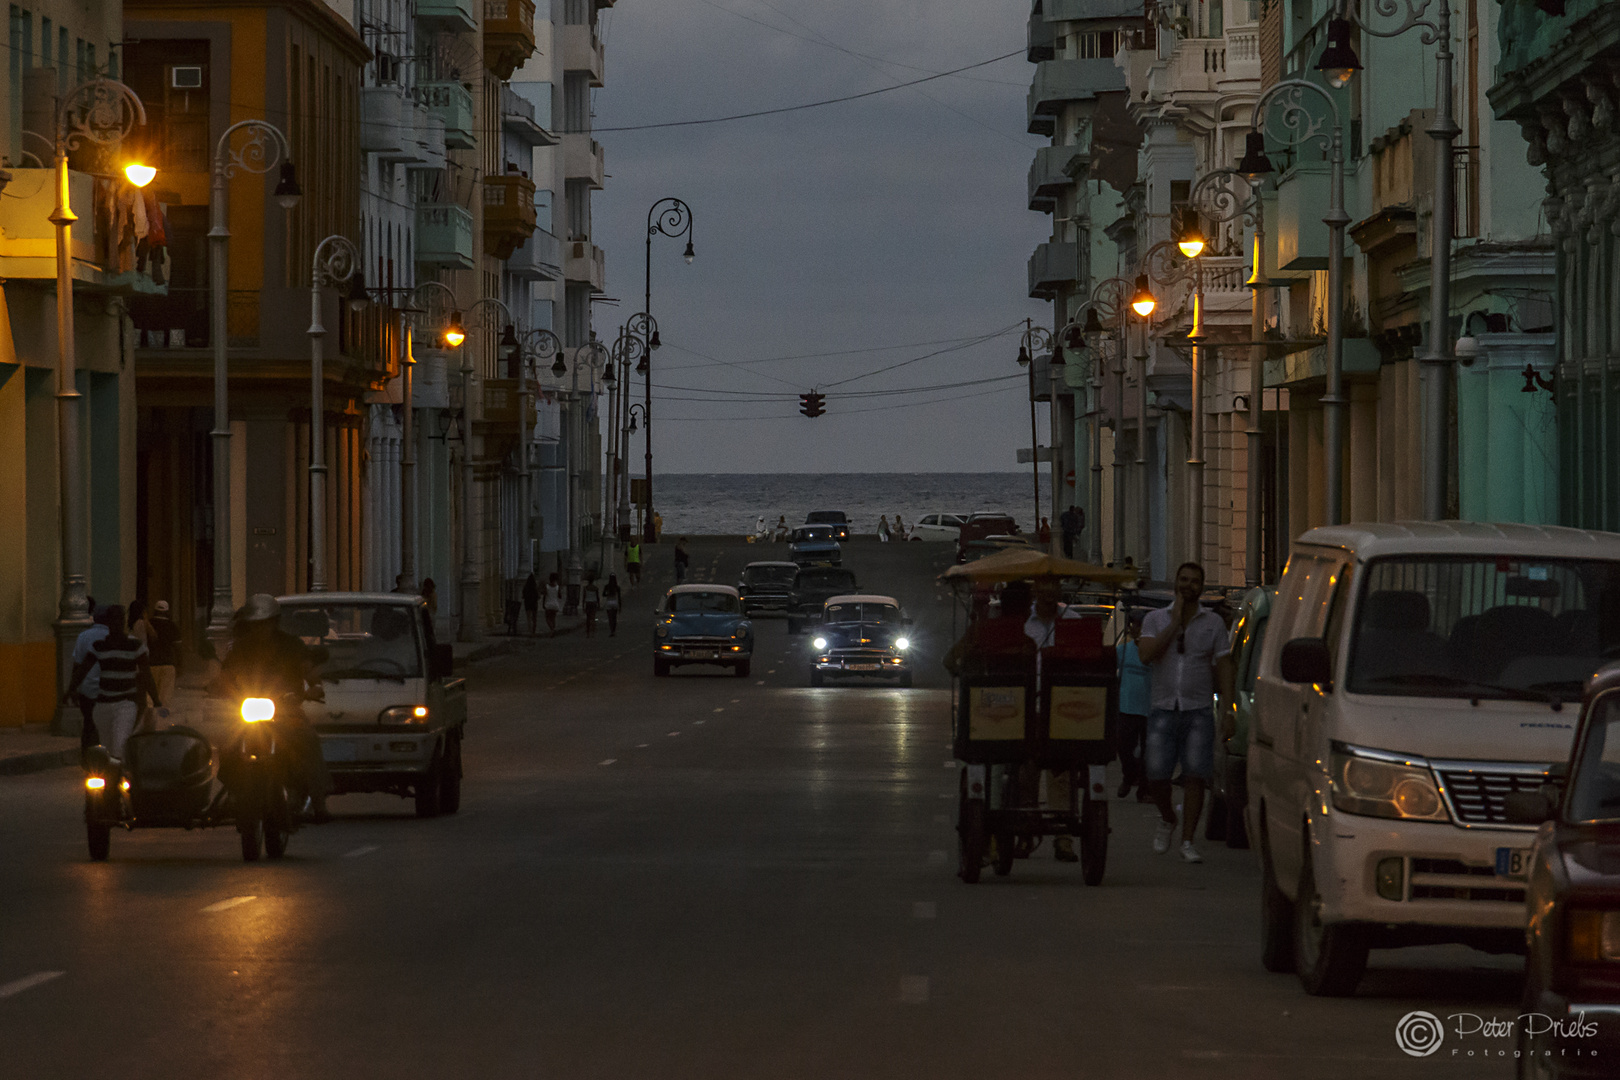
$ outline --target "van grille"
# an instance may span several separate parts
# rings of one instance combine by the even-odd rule
[[[1533,793],[1546,782],[1548,767],[1543,765],[1508,763],[1489,763],[1475,766],[1459,763],[1432,762],[1441,782],[1455,820],[1460,824],[1477,825],[1508,826],[1505,808],[1506,796],[1515,793]]]

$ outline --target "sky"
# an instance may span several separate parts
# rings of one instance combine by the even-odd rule
[[[597,335],[612,341],[619,323],[642,307],[647,210],[661,197],[677,196],[693,207],[695,262],[683,264],[683,241],[653,237],[651,307],[664,343],[654,358],[654,454],[659,472],[924,472],[1017,470],[1016,449],[1030,445],[1028,388],[1016,359],[1025,317],[1049,324],[1052,306],[1027,298],[1027,258],[1050,233],[1050,218],[1027,210],[1026,174],[1040,138],[1026,134],[1025,97],[1033,69],[1023,56],[1029,0],[620,0],[601,16],[606,52],[605,87],[594,92],[594,120],[610,177],[592,205],[594,231],[607,254],[607,295],[622,302],[594,308]],[[950,77],[842,104],[729,123],[614,132],[601,129],[715,117],[855,94],[1010,54],[1016,56]],[[826,415],[812,420],[798,415],[799,393],[826,393]]]

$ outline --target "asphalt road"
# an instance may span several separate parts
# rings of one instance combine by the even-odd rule
[[[1392,1078],[1511,1076],[1510,1043],[1479,1038],[1463,1045],[1494,1055],[1408,1057],[1395,1046],[1395,1023],[1410,1010],[1512,1016],[1522,963],[1454,948],[1378,953],[1356,998],[1309,999],[1293,977],[1266,974],[1257,963],[1257,869],[1252,854],[1207,843],[1202,866],[1150,854],[1151,810],[1116,801],[1107,879],[1094,889],[1044,848],[1005,878],[966,887],[954,876],[956,771],[949,759],[948,685],[936,659],[950,641],[950,610],[932,580],[947,559],[946,545],[856,543],[848,558],[867,590],[897,594],[917,617],[917,687],[808,686],[804,638],[788,637],[781,619],[761,619],[752,676],[684,668],[665,681],[651,676],[649,609],[669,580],[666,548],[629,606],[618,638],[566,635],[472,667],[464,801],[458,816],[416,821],[409,803],[386,795],[337,798],[337,822],[295,834],[284,862],[242,864],[233,831],[115,833],[110,863],[86,860],[77,769],[0,779],[0,1077],[235,1078],[1026,1077]],[[739,544],[696,547],[693,579],[732,582],[748,555],[781,556]]]

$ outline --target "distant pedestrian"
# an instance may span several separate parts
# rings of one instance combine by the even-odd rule
[[[404,590],[404,575],[402,573],[396,575],[394,586],[391,593],[402,593]]]
[[[1059,523],[1063,553],[1066,558],[1073,558],[1076,544],[1085,524],[1085,515],[1077,506],[1071,505],[1059,515]]]
[[[640,541],[636,540],[626,544],[624,551],[624,560],[628,581],[633,588],[640,584],[642,561],[642,549]]]
[[[890,526],[886,514],[881,517],[877,527],[877,535],[879,542],[886,543],[890,541]]]
[[[891,531],[894,538],[900,541],[905,541],[907,538],[907,530],[902,520],[901,516],[898,512],[895,516]]]
[[[536,575],[532,571],[527,577],[522,588],[522,603],[526,613],[529,632],[529,636],[534,636],[537,632],[540,589]]]
[[[162,703],[151,680],[146,646],[126,632],[124,607],[112,604],[105,613],[107,634],[93,643],[84,659],[75,665],[70,681],[70,693],[79,690],[92,665],[100,668],[94,714],[94,722],[102,743],[113,758],[123,760],[125,741],[134,730],[138,717],[140,696],[143,692],[151,696],[155,706]]]
[[[430,620],[436,619],[438,609],[436,583],[430,576],[421,582],[420,594],[426,602],[427,610]]]
[[[558,614],[561,610],[563,602],[563,594],[559,575],[555,572],[550,575],[544,590],[543,604],[544,608],[546,623],[552,637],[556,637],[556,624]]]
[[[1044,549],[1049,548],[1052,537],[1052,533],[1050,523],[1046,517],[1041,517],[1037,531],[1037,542]]]
[[[94,707],[99,688],[99,667],[92,665],[81,680],[76,693],[70,690],[68,699],[77,701],[83,718],[83,725],[81,729],[81,749],[96,745],[100,742],[94,720]],[[86,597],[94,624],[82,632],[76,640],[71,659],[75,666],[83,662],[90,652],[92,645],[107,636],[108,628],[105,623],[105,609],[98,609],[93,597]]]
[[[774,536],[774,542],[782,542],[786,541],[789,535],[790,531],[785,519],[785,515],[779,517]]]
[[[1139,609],[1131,613],[1126,638],[1118,651],[1120,678],[1118,714],[1118,751],[1122,766],[1123,780],[1118,792],[1120,798],[1126,797],[1134,786],[1137,790],[1137,802],[1147,802],[1150,798],[1143,771],[1143,746],[1148,714],[1151,708],[1151,671],[1141,661],[1138,645],[1145,613]]]
[[[144,645],[150,647],[149,639],[151,628],[147,618],[147,610],[145,600],[135,599],[128,604],[126,617],[128,632]]]
[[[622,594],[616,575],[610,573],[608,580],[602,592],[602,601],[609,629],[609,637],[616,636],[619,613],[622,602]]]
[[[689,568],[690,556],[686,549],[687,538],[681,537],[677,542],[673,556],[676,585],[683,584]]]
[[[764,516],[760,515],[757,520],[753,536],[754,542],[763,542],[768,539],[770,532]]]
[[[154,606],[154,613],[150,620],[151,632],[147,643],[149,652],[149,663],[158,698],[164,702],[171,702],[174,691],[178,668],[180,664],[180,631],[169,615],[169,604],[159,599]]]
[[[654,542],[656,543],[661,542],[661,538],[663,525],[663,520],[661,516],[658,512],[654,511],[652,518]]]
[[[581,600],[584,616],[585,637],[594,637],[596,616],[601,604],[601,594],[594,577],[589,577],[586,581],[581,596]]]

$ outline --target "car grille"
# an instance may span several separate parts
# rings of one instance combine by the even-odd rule
[[[829,656],[840,660],[858,662],[884,662],[893,655],[889,650],[857,649],[849,649],[835,648],[829,652]]]
[[[703,637],[689,636],[672,638],[671,643],[686,646],[709,647],[727,646],[737,643],[738,639],[729,637],[707,636]]]
[[[1414,901],[1429,900],[1451,900],[1524,903],[1525,890],[1522,885],[1508,884],[1496,876],[1494,867],[1467,864],[1459,860],[1415,857],[1410,860],[1411,885],[1409,898]]]
[[[1509,826],[1505,809],[1506,797],[1511,793],[1533,793],[1546,782],[1547,766],[1530,764],[1486,763],[1477,764],[1432,762],[1455,820],[1460,824],[1530,828],[1526,826]]]

